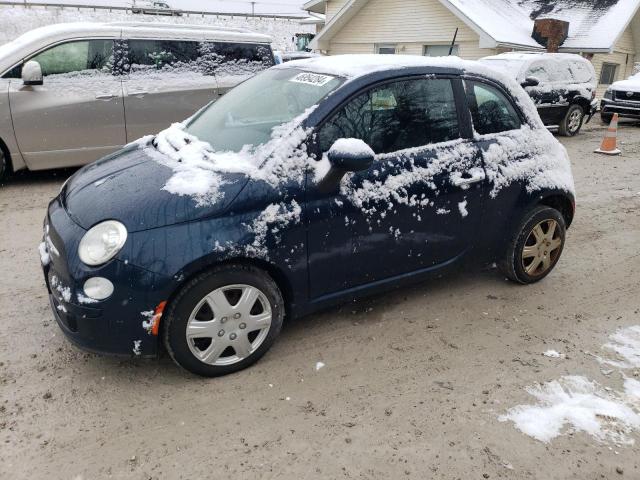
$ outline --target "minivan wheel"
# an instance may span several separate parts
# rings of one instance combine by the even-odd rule
[[[253,364],[271,347],[281,330],[284,316],[284,302],[280,290],[268,274],[251,266],[231,264],[217,267],[196,277],[185,285],[171,302],[166,316],[162,318],[164,343],[169,354],[178,365],[193,373],[208,377],[221,376],[241,370]]]
[[[508,245],[505,257],[499,266],[502,271],[510,280],[523,284],[529,284],[537,282],[546,277],[553,269],[561,256],[564,246],[566,234],[566,226],[564,218],[556,209],[545,206],[538,206],[528,213],[516,231],[515,235]]]
[[[559,127],[559,131],[560,135],[565,136],[573,136],[577,134],[580,130],[582,126],[584,118],[584,111],[581,106],[575,104],[570,106],[564,118]]]

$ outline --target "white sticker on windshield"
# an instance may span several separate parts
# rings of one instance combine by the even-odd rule
[[[331,76],[305,72],[297,75],[290,80],[291,82],[302,83],[317,86],[323,86],[335,78]]]

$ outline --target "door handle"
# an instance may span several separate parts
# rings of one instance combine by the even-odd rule
[[[148,93],[148,91],[136,91],[134,92],[128,92],[129,96],[140,96],[147,95]]]
[[[117,95],[113,94],[97,94],[95,98],[99,100],[107,100],[112,99],[117,97]]]
[[[453,172],[451,175],[451,181],[454,186],[459,187],[463,189],[467,189],[473,184],[484,181],[486,177],[484,170],[480,169],[471,169],[463,178],[463,174],[459,172]]]

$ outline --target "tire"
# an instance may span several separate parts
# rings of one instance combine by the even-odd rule
[[[580,105],[573,104],[568,109],[559,127],[559,135],[571,137],[576,135],[580,130],[584,121],[584,110]]]
[[[530,284],[535,283],[543,279],[553,270],[560,258],[564,247],[566,236],[566,226],[564,218],[558,210],[545,206],[538,206],[528,212],[516,230],[507,247],[505,257],[499,265],[500,269],[510,280],[522,284]],[[550,230],[555,225],[554,235],[549,236]]]
[[[10,169],[8,164],[7,157],[1,148],[0,149],[0,184],[4,183],[9,174]]]
[[[606,124],[610,124],[613,118],[613,114],[601,113],[601,121]]]
[[[169,305],[168,310],[162,321],[163,342],[168,353],[179,366],[195,374],[207,377],[214,377],[233,373],[248,367],[261,358],[273,344],[281,330],[285,311],[283,297],[275,282],[267,273],[254,267],[236,264],[230,264],[217,267],[194,278],[183,287]]]

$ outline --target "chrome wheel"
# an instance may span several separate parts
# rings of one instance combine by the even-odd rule
[[[257,288],[249,285],[240,284],[221,287],[206,295],[194,308],[187,322],[186,337],[190,351],[202,362],[209,365],[226,366],[240,362],[253,354],[267,338],[272,322],[272,311],[268,300],[264,293]]]
[[[545,274],[554,266],[560,253],[563,242],[561,231],[556,220],[550,219],[539,223],[530,231],[522,251],[522,266],[527,275],[533,277],[537,277]]]
[[[581,110],[576,109],[569,115],[568,124],[568,129],[570,133],[574,133],[578,131],[582,123],[583,114]]]

